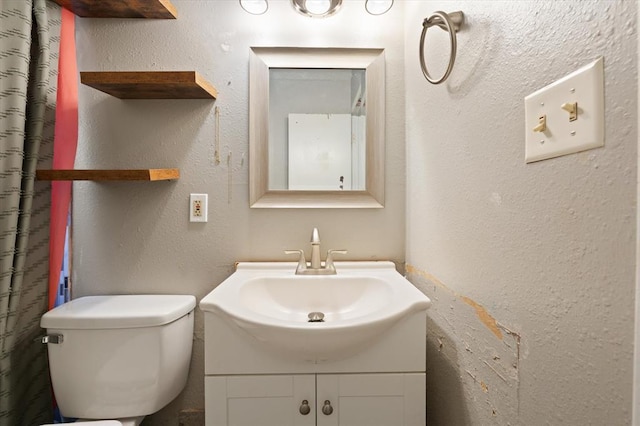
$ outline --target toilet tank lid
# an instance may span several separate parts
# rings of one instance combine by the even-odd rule
[[[89,296],[78,298],[57,307],[42,316],[40,324],[41,328],[62,329],[113,329],[158,326],[172,322],[191,312],[194,308],[196,303],[195,297],[190,295],[109,295],[105,296]]]

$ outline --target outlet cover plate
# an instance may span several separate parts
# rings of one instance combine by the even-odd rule
[[[604,146],[604,83],[603,58],[601,57],[595,61],[565,77],[525,97],[525,161],[529,163],[578,152]],[[576,121],[569,121],[570,113],[561,108],[563,104],[577,102],[578,112]],[[532,129],[539,125],[540,116],[546,116],[546,130],[542,132],[536,132]]]
[[[192,193],[190,194],[189,211],[189,218],[190,222],[208,222],[208,194],[198,194]]]

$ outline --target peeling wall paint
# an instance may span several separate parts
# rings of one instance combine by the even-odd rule
[[[529,0],[509,1],[405,1],[405,62],[407,105],[407,277],[434,301],[427,315],[427,408],[429,425],[516,425],[571,424],[625,425],[630,423],[633,355],[633,307],[636,263],[637,97],[637,3],[622,0],[593,2]],[[524,97],[601,56],[605,59],[606,147],[526,165],[524,161]],[[418,43],[423,20],[436,10],[463,10],[467,22],[458,35],[457,59],[449,81],[437,86],[429,85],[422,75],[418,59]],[[426,55],[434,73],[446,66],[450,44],[444,31],[428,31]]]
[[[497,321],[487,312],[485,308],[478,304],[478,303],[467,297],[462,296],[461,298],[463,302],[475,309],[477,315],[481,322],[495,334],[500,340],[504,339],[502,333],[498,326]]]
[[[480,419],[499,415],[503,418],[516,418],[518,413],[519,371],[521,338],[519,334],[500,324],[486,309],[476,302],[455,292],[431,274],[407,263],[407,278],[434,301],[428,313],[427,338],[427,369],[428,383],[432,384],[428,389],[428,397],[432,402],[430,406],[443,408],[431,408],[430,413],[431,423],[447,425],[454,424],[473,424],[472,419]],[[462,409],[453,409],[447,406],[452,393],[450,379],[441,375],[452,366],[460,370],[455,376],[456,400],[462,399],[466,401],[483,401],[478,412],[466,412]],[[442,364],[449,364],[446,368]]]
[[[470,306],[475,310],[479,320],[499,339],[502,340],[503,336],[497,321],[492,315],[488,313],[486,309],[470,298],[460,295],[445,286],[445,285],[432,275],[419,270],[412,265],[408,264],[406,266],[406,271],[409,276],[419,275],[433,283],[437,283],[438,286],[445,290],[450,292],[454,296],[461,299],[466,304]]]

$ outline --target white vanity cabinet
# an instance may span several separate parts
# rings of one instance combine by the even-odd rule
[[[392,262],[337,262],[337,275],[299,276],[295,274],[296,262],[239,263],[235,273],[202,299],[200,306],[204,314],[205,348],[205,414],[207,426],[424,426],[426,422],[426,311],[431,301],[397,273]],[[308,322],[308,314],[326,313],[325,322]]]
[[[426,394],[425,373],[385,373],[381,374],[326,374],[226,376],[210,376],[205,379],[206,405],[206,425],[211,426],[415,426],[424,425],[426,421],[425,402]]]
[[[205,378],[205,413],[207,426],[311,426],[316,424],[315,407],[315,375],[256,375],[254,376],[210,376]],[[311,412],[307,415],[300,414],[299,409],[303,401],[307,401]]]

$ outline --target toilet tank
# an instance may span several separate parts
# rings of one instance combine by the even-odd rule
[[[109,419],[147,415],[158,411],[174,399],[185,386],[189,369],[192,349],[195,297],[187,295],[112,295],[82,297],[62,305],[43,315],[40,326],[47,329],[49,339],[48,350],[50,371],[55,397],[61,412],[64,416],[92,419]]]

